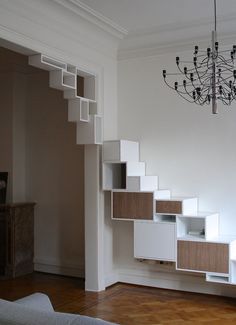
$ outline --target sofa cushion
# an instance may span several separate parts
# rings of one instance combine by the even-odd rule
[[[53,307],[50,300],[46,294],[40,293],[35,293],[20,299],[13,301],[16,302],[18,304],[20,304],[30,308],[35,309],[49,311],[54,311]]]
[[[13,302],[11,302],[0,299],[0,324],[3,325],[65,325],[108,325],[113,323],[106,322],[95,318],[93,318],[79,315],[62,313],[35,309]]]

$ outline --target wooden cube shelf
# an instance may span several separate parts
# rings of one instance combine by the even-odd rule
[[[177,240],[177,269],[188,270],[199,272],[208,272],[225,273],[225,274],[229,273],[229,244],[227,243],[208,242]]]
[[[197,198],[172,198],[168,200],[156,200],[156,213],[165,214],[184,214],[182,215],[189,214],[196,214],[197,212]]]

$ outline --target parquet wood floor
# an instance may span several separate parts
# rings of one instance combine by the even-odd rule
[[[88,292],[84,292],[84,284],[83,280],[74,278],[38,273],[34,273],[30,275],[11,280],[0,280],[0,298],[4,299],[13,300],[35,292],[42,292],[47,294],[50,298],[56,311],[76,313],[90,316],[99,317],[105,320],[116,322],[125,325],[154,324],[187,325],[197,324],[208,325],[236,325],[236,299],[223,297],[152,288],[121,284],[115,285],[100,293]]]

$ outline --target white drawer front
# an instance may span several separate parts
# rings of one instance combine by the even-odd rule
[[[134,256],[137,258],[143,258],[150,259],[159,260],[176,261],[176,236],[175,223],[164,223],[152,222],[134,221]]]

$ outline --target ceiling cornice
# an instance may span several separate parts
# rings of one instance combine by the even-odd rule
[[[121,39],[128,34],[128,31],[111,20],[89,7],[85,5],[85,4],[78,0],[51,0],[61,5],[68,10],[88,21],[114,37]]]
[[[194,45],[199,45],[202,49],[211,45],[211,31],[213,28],[211,19],[199,19],[190,22],[166,24],[161,26],[143,30],[137,30],[129,34],[120,42],[120,46],[118,52],[118,59],[121,60],[139,57],[152,56],[174,52],[180,52],[188,50],[191,51],[194,49]],[[221,46],[231,45],[236,44],[236,35],[235,26],[236,14],[230,14],[218,18],[219,31],[218,36],[218,40]]]

